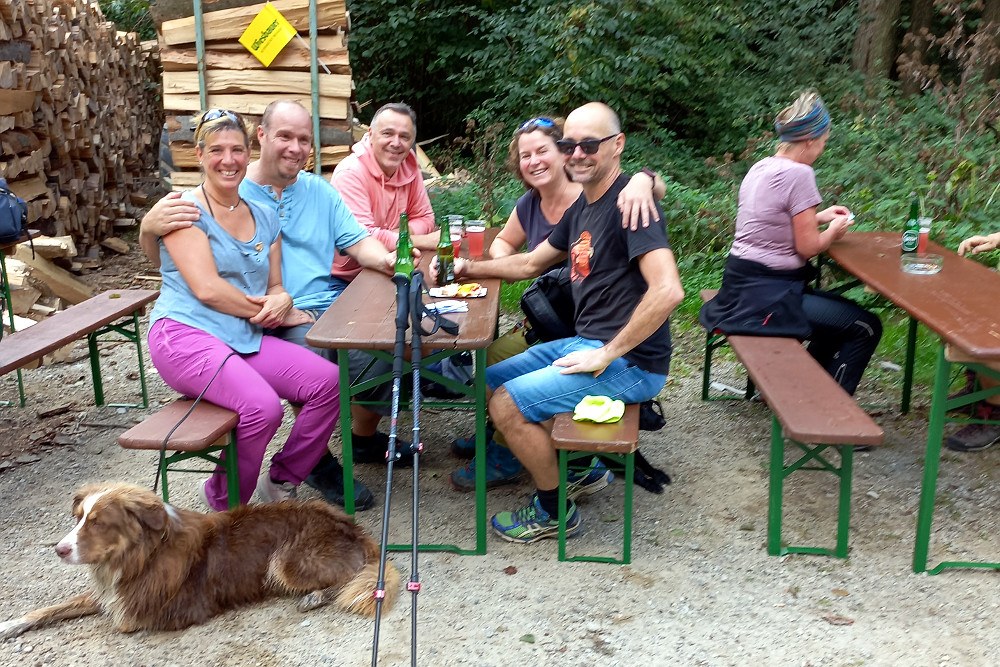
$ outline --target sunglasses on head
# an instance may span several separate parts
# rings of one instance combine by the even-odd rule
[[[212,109],[205,112],[200,119],[195,130],[197,132],[204,123],[216,120],[222,117],[226,117],[238,124],[242,123],[240,117],[234,112],[222,109]]]
[[[520,126],[519,130],[522,131],[533,129],[539,127],[543,127],[547,128],[555,125],[554,121],[548,118],[540,117],[536,117],[527,121]]]
[[[585,155],[594,155],[599,151],[601,144],[616,137],[619,133],[618,132],[601,139],[587,139],[579,142],[563,139],[556,141],[557,148],[562,153],[566,155],[572,155],[575,151],[576,147],[579,146]]]

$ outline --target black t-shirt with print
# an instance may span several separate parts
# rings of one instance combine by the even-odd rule
[[[639,269],[637,258],[653,250],[669,247],[665,224],[652,224],[635,232],[621,227],[622,216],[617,207],[617,197],[629,181],[629,176],[622,174],[600,200],[588,205],[583,195],[568,209],[547,240],[554,248],[568,253],[572,272],[572,287],[576,308],[575,321],[577,335],[607,343],[625,326],[647,289],[647,285]],[[667,375],[672,350],[668,319],[652,335],[623,356],[631,363],[648,372]],[[661,221],[666,220],[658,204],[657,213]]]

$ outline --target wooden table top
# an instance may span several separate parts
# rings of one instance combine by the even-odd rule
[[[939,335],[943,340],[981,360],[1000,360],[1000,275],[977,262],[959,256],[954,252],[933,242],[928,243],[928,251],[943,256],[942,271],[933,275],[914,275],[903,272],[900,267],[901,232],[850,232],[826,251],[836,263]]]
[[[310,330],[306,341],[317,347],[338,349],[393,350],[395,345],[396,286],[388,275],[365,268],[348,286]],[[421,340],[425,349],[459,349],[468,350],[484,348],[492,342],[498,318],[500,279],[480,279],[479,283],[486,287],[488,293],[482,297],[462,299],[470,306],[467,313],[449,313],[444,316],[459,324],[459,334],[455,336],[440,331]],[[424,303],[445,300],[431,298],[425,292]],[[430,328],[430,320],[424,318],[424,327]]]

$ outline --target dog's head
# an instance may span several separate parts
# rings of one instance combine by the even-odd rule
[[[73,515],[77,521],[75,528],[55,546],[56,553],[67,563],[97,565],[120,561],[142,544],[159,541],[168,520],[167,510],[162,501],[153,493],[140,487],[126,484],[106,483],[87,485],[78,490],[74,498]]]

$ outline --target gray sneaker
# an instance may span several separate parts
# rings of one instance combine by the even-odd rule
[[[613,474],[599,458],[595,456],[591,460],[589,469],[579,471],[567,470],[567,499],[573,500],[586,495],[591,495],[607,487],[614,478]]]
[[[266,469],[261,472],[256,489],[259,499],[265,503],[278,502],[285,500],[295,500],[297,497],[297,487],[289,482],[276,482],[272,480],[269,473],[269,469]]]

